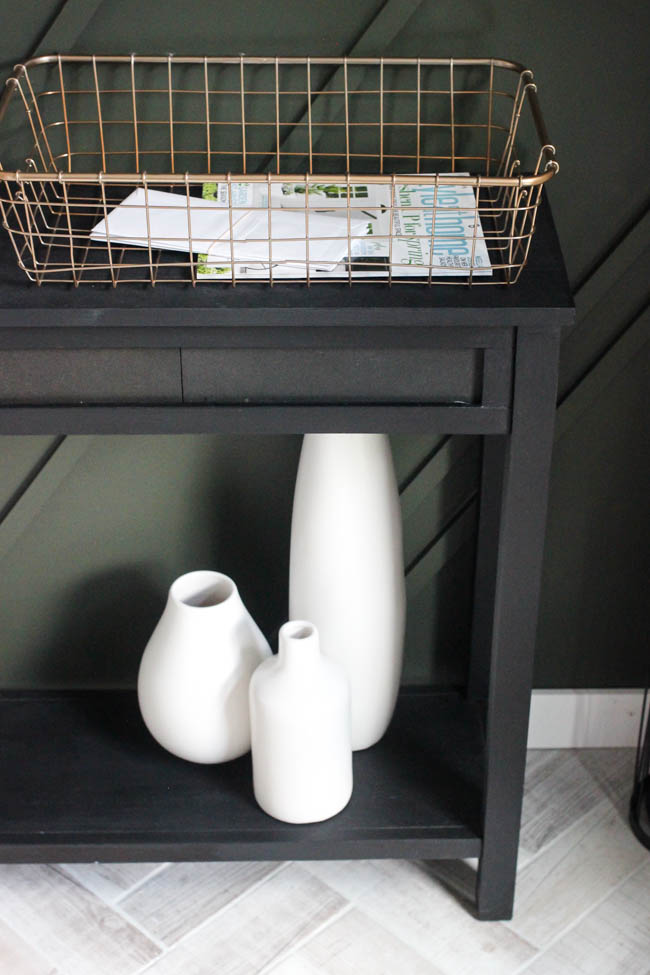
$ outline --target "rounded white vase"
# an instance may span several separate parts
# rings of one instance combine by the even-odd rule
[[[352,744],[354,751],[372,746],[384,735],[394,710],[401,677],[406,604],[404,577],[401,511],[389,440],[382,434],[306,434],[303,441],[295,489],[291,533],[289,617],[311,620],[318,630],[323,654],[342,663],[348,675],[351,699]]]
[[[180,577],[171,585],[165,609],[144,651],[138,675],[138,701],[144,721],[154,738],[166,749],[180,758],[199,763],[225,762],[245,754],[250,748],[250,718],[248,692],[251,675],[258,665],[272,654],[268,643],[244,606],[234,582],[223,574],[211,571],[194,571]]]
[[[290,823],[310,823],[325,820],[340,812],[349,801],[352,790],[352,752],[350,734],[350,713],[348,685],[344,670],[338,663],[321,654],[317,632],[313,624],[303,621],[290,621],[279,630],[279,654],[266,661],[257,669],[250,682],[250,698],[253,778],[255,798],[263,810],[275,818]]]

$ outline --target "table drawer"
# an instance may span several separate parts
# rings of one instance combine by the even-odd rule
[[[179,353],[177,349],[32,349],[26,350],[0,350],[0,403],[7,405],[37,404],[182,403]]]
[[[385,349],[351,348],[274,350],[253,348],[235,349],[182,349],[183,394],[185,403],[429,403],[477,405],[482,401],[485,349]]]

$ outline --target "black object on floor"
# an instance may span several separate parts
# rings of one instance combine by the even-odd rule
[[[647,710],[649,695],[649,690],[646,686],[642,707],[637,754],[635,765],[635,777],[633,791],[630,804],[630,823],[633,831],[638,839],[646,848],[650,849],[650,722]]]

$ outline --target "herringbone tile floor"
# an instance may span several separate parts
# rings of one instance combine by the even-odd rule
[[[633,752],[627,749],[529,752],[515,915],[511,922],[486,924],[474,921],[466,903],[473,879],[473,864],[454,862],[361,861],[290,863],[0,865],[0,973],[6,975],[260,975],[474,975],[650,975],[650,854],[635,840],[626,823],[626,806],[632,778]]]

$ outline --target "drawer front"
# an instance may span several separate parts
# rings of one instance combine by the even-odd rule
[[[72,349],[40,349],[34,350],[0,351],[0,403],[7,405],[48,404],[182,403],[182,393],[179,354],[177,349]]]
[[[479,404],[482,398],[484,349],[425,349],[407,350],[354,348],[273,350],[251,348],[247,349],[183,349],[182,354],[183,392],[185,403],[378,403]]]

